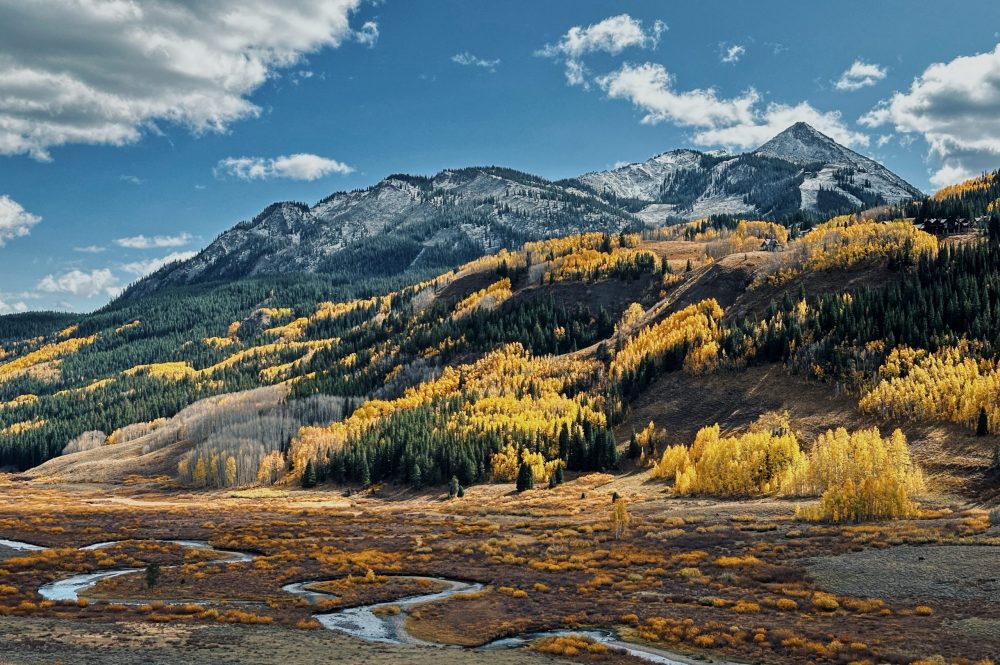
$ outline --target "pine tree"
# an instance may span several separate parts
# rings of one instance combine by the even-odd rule
[[[303,474],[301,483],[303,488],[311,488],[316,486],[317,482],[317,476],[315,466],[311,459],[307,463]]]
[[[564,474],[562,465],[558,465],[556,469],[554,476],[557,485],[564,483]]]
[[[458,496],[460,485],[458,478],[456,476],[452,476],[449,485],[449,498],[452,499]]]
[[[641,456],[642,450],[638,440],[637,435],[633,432],[630,439],[628,451],[628,459],[635,460]]]
[[[160,576],[160,563],[152,562],[145,567],[145,578],[148,588],[151,588],[157,584]]]
[[[516,488],[518,492],[533,489],[534,485],[534,478],[532,469],[530,465],[526,463],[522,463],[519,470],[516,483]]]
[[[978,437],[988,436],[989,430],[988,416],[985,407],[981,407],[979,412],[976,433]]]

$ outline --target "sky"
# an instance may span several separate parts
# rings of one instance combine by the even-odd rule
[[[824,3],[777,0],[651,0],[645,1],[531,0],[0,0],[0,313],[45,309],[91,311],[161,264],[190,256],[226,229],[280,199],[313,203],[334,192],[366,187],[393,173],[431,174],[450,167],[499,164],[551,178],[569,177],[685,147],[746,152],[800,119],[882,163],[926,192],[1000,165],[1000,4],[993,0],[846,0]]]

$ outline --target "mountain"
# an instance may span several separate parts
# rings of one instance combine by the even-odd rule
[[[350,284],[369,278],[418,275],[449,268],[498,249],[518,247],[528,241],[588,231],[618,232],[641,227],[641,222],[628,211],[572,181],[557,183],[510,169],[487,167],[443,171],[432,177],[393,175],[366,189],[336,193],[312,206],[293,202],[275,203],[251,220],[233,226],[192,259],[168,265],[130,288],[128,295],[142,295],[166,287],[266,274],[323,273]]]
[[[825,215],[858,207],[897,203],[923,195],[920,191],[878,163],[847,148],[801,121],[789,127],[753,152],[734,156],[716,152],[705,153],[686,149],[664,153],[644,162],[622,166],[613,170],[585,174],[578,180],[606,196],[630,199],[647,203],[636,214],[646,222],[661,224],[667,217],[696,218],[714,214],[727,214],[778,217],[800,211]]]
[[[590,231],[613,232],[663,225],[670,218],[691,219],[720,213],[780,219],[802,211],[816,217],[920,197],[920,192],[881,165],[842,146],[804,123],[797,123],[751,153],[735,156],[723,153],[676,149],[643,162],[556,182],[507,168],[485,167],[445,170],[431,177],[396,174],[366,189],[336,193],[312,206],[294,202],[274,203],[253,219],[234,226],[190,260],[169,265],[129,288],[126,297],[148,294],[169,287],[272,274],[323,274],[336,283],[357,284],[369,280],[412,280],[504,248],[515,248],[528,241]]]

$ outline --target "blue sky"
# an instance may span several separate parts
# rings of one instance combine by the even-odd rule
[[[1000,3],[907,1],[812,3],[757,0],[667,2],[387,0],[375,3],[358,0],[232,0],[79,3],[74,0],[42,0],[34,4],[0,1],[0,313],[30,308],[92,310],[160,261],[198,250],[227,228],[276,200],[315,201],[335,191],[367,186],[394,172],[430,174],[446,167],[499,164],[557,179],[640,159],[677,147],[748,149],[801,118],[879,160],[924,190],[1000,164]]]

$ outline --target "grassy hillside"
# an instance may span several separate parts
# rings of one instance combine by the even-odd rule
[[[744,388],[732,398],[730,411],[705,409],[724,395],[722,386],[761,374],[780,387],[809,383],[808,394],[826,394],[851,403],[851,417],[820,419],[833,425],[901,424],[920,442],[919,426],[938,423],[955,431],[993,433],[1000,425],[996,357],[1000,342],[1000,239],[970,235],[939,240],[904,221],[881,222],[844,215],[791,239],[787,228],[761,221],[694,222],[641,235],[588,234],[526,244],[412,285],[345,300],[321,277],[247,281],[174,291],[139,301],[120,302],[75,322],[42,315],[4,343],[0,368],[0,464],[25,469],[59,455],[66,448],[72,455],[36,473],[101,468],[101,458],[123,458],[123,444],[138,442],[124,458],[138,460],[163,449],[152,468],[193,486],[333,482],[365,485],[385,480],[416,485],[512,479],[527,465],[536,482],[549,482],[557,470],[611,470],[652,463],[671,445],[689,444],[699,428],[719,421],[729,429],[745,428],[767,410],[799,411],[789,400],[756,400]],[[181,410],[199,400],[269,385],[281,386],[280,397],[234,409],[212,423],[181,427],[192,415]],[[667,385],[682,393],[706,386],[695,410],[658,398]],[[654,421],[643,446],[627,445],[632,431],[644,430]],[[988,467],[989,435],[971,456]],[[313,395],[328,395],[333,401],[300,406]],[[959,400],[947,392],[954,381],[963,387]],[[818,431],[795,424],[810,439]],[[781,251],[760,251],[769,242]]]

